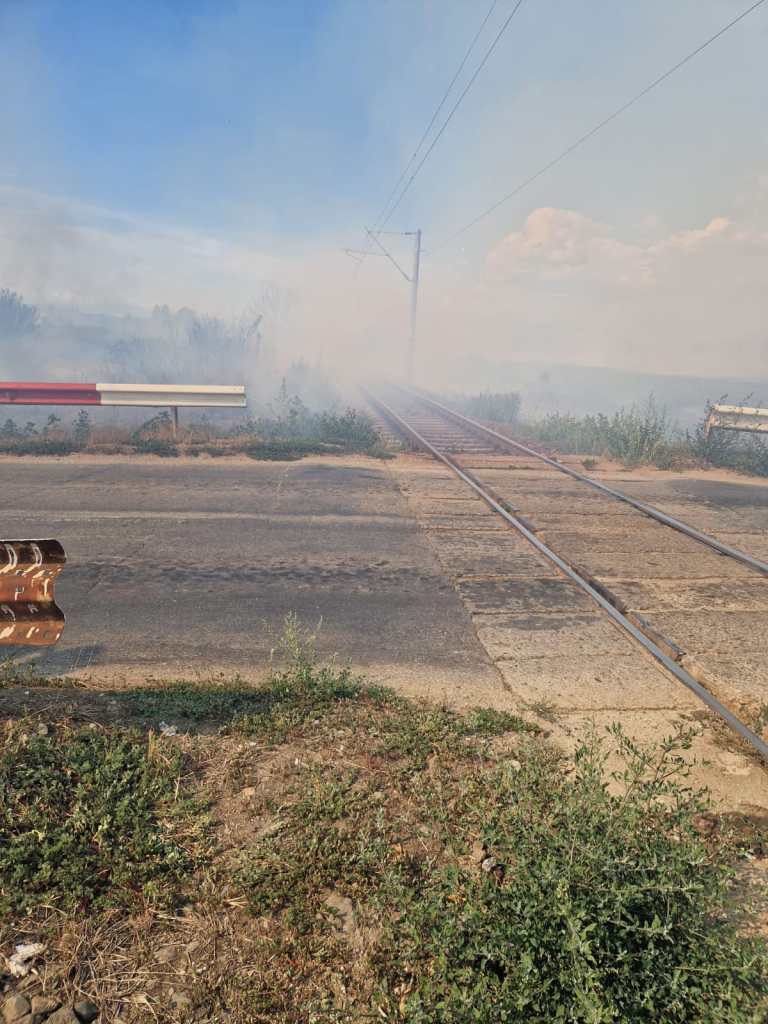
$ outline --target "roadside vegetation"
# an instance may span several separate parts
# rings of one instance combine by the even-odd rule
[[[521,405],[521,396],[515,392],[482,392],[475,395],[466,395],[462,394],[447,396],[446,404],[469,417],[484,421],[510,425],[518,422]]]
[[[681,430],[651,395],[643,404],[621,409],[610,415],[599,413],[581,416],[556,412],[532,418],[520,417],[521,399],[517,393],[481,393],[473,396],[449,396],[445,401],[466,414],[482,421],[515,428],[515,437],[540,443],[560,453],[585,455],[584,464],[588,470],[596,468],[600,457],[615,460],[629,467],[647,464],[663,469],[679,470],[697,467],[711,467],[732,469],[749,475],[768,476],[768,441],[754,434],[715,430],[706,436],[705,425],[710,409],[708,404],[701,419],[692,429]],[[750,396],[737,404],[756,404]]]
[[[295,395],[289,394],[284,381],[275,402],[267,406],[261,415],[224,429],[204,416],[180,429],[178,438],[174,438],[170,413],[165,411],[153,416],[135,429],[98,429],[85,409],[67,426],[57,415],[49,415],[45,424],[39,427],[32,421],[21,424],[11,417],[0,425],[0,454],[65,456],[80,452],[105,455],[144,454],[167,458],[186,456],[223,457],[229,455],[244,455],[257,460],[295,460],[307,455],[360,453],[379,458],[389,457],[369,416],[363,411],[352,407],[312,411]]]
[[[514,1021],[739,1022],[765,1019],[768,958],[744,899],[732,889],[740,860],[766,857],[766,835],[740,832],[712,812],[706,794],[691,787],[686,752],[692,736],[683,730],[653,748],[637,747],[616,726],[604,736],[586,735],[571,757],[558,752],[533,723],[497,710],[457,711],[404,699],[333,664],[319,664],[291,622],[286,639],[287,660],[263,684],[159,682],[107,695],[77,689],[59,716],[42,699],[38,711],[14,709],[0,733],[0,951],[8,955],[20,943],[39,943],[34,976],[6,980],[5,999],[43,997],[65,1006],[86,995],[108,1018],[300,1023],[382,1020],[415,1024]],[[609,755],[623,766],[609,772]]]

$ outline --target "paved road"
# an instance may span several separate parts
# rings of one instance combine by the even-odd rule
[[[357,458],[282,463],[140,460],[3,460],[0,464],[0,536],[54,536],[62,542],[70,560],[56,591],[69,620],[61,645],[39,659],[48,672],[85,671],[100,678],[238,671],[250,676],[261,671],[289,612],[311,627],[320,626],[318,649],[372,668],[375,674],[407,688],[473,701],[503,695],[499,678],[474,634],[469,617],[383,463]]]

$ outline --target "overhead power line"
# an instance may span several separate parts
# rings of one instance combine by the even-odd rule
[[[517,0],[511,12],[506,19],[481,61],[424,154],[382,222],[380,226],[386,225],[408,191],[450,122],[494,51],[512,20],[522,5],[523,0]]]
[[[375,220],[374,231],[387,212],[389,205],[399,189],[407,174],[420,152],[447,100],[454,86],[465,66],[480,36],[498,4],[498,0],[493,0],[489,8],[450,82],[445,90],[441,99],[434,111],[417,145],[386,200],[381,211]]]
[[[714,34],[626,102],[572,143],[551,160],[520,183],[515,188],[482,212],[431,250],[433,252],[446,246],[521,192],[579,148],[606,126],[620,116],[741,21],[767,1],[758,0],[734,18]]]

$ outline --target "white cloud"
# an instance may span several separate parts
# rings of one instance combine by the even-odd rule
[[[420,358],[454,387],[450,368],[471,353],[491,360],[554,361],[716,375],[763,373],[768,346],[764,324],[765,268],[768,264],[768,233],[763,228],[759,192],[753,192],[753,205],[742,204],[737,215],[719,214],[683,230],[664,230],[662,220],[645,218],[633,239],[578,211],[544,207],[532,211],[518,229],[496,243],[479,267],[424,261],[419,317]],[[407,332],[408,288],[385,260],[368,260],[357,277],[333,239],[325,246],[291,248],[210,236],[123,216],[118,212],[0,187],[0,285],[17,289],[37,303],[70,303],[87,309],[134,310],[164,303],[235,317],[263,293],[265,281],[292,297],[290,314],[280,318],[279,347],[286,357],[322,358],[349,372],[402,371]]]
[[[521,231],[509,234],[492,248],[487,257],[487,265],[491,275],[501,278],[524,274],[541,278],[592,280],[622,286],[651,286],[659,282],[660,258],[671,252],[692,253],[716,239],[724,239],[733,243],[745,238],[744,232],[736,232],[727,216],[713,217],[705,227],[677,232],[650,244],[635,243],[619,240],[609,226],[593,220],[578,212],[545,207],[534,210],[527,218]],[[644,226],[660,227],[658,218],[646,218]]]

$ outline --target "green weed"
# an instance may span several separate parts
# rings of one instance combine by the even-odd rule
[[[181,769],[179,757],[172,752],[156,753],[149,738],[98,729],[61,727],[38,733],[34,722],[7,724],[0,749],[0,915],[43,904],[69,910],[95,905],[131,905],[138,901],[169,903],[194,864],[192,854],[168,824],[180,810],[177,794]]]
[[[628,409],[622,409],[610,416],[601,413],[579,417],[568,414],[552,413],[538,420],[525,423],[521,429],[531,438],[553,446],[564,452],[583,453],[595,456],[608,456],[629,465],[670,459],[670,449],[674,442],[674,434],[666,412],[650,397],[642,407],[633,406]]]
[[[518,392],[495,393],[491,392],[483,392],[473,395],[451,395],[446,400],[446,404],[471,417],[479,420],[504,424],[514,424],[518,421],[521,403],[521,398]]]
[[[303,985],[324,968],[308,965],[333,925],[324,906],[327,892],[341,893],[354,904],[358,944],[372,931],[364,985],[342,949],[335,967],[349,1020],[371,1009],[383,1019],[414,1024],[516,1021],[638,1022],[745,1022],[758,1020],[768,981],[766,948],[742,937],[725,918],[734,849],[726,833],[706,842],[695,825],[706,804],[703,794],[690,788],[684,752],[691,737],[681,733],[652,750],[636,746],[617,728],[612,742],[626,764],[609,790],[606,767],[609,746],[592,736],[581,745],[568,772],[543,744],[522,737],[515,758],[449,742],[442,731],[435,746],[435,720],[411,709],[414,733],[423,730],[423,744],[434,749],[427,768],[407,776],[376,756],[377,718],[366,716],[344,743],[345,756],[358,768],[328,763],[293,773],[276,825],[246,853],[238,878],[252,914],[273,915],[284,935],[274,963],[290,949],[293,963],[304,964]],[[306,1017],[295,1015],[294,995],[272,994],[276,1020],[309,1020],[340,1005],[310,985],[301,995]],[[467,853],[480,845],[483,853],[473,860]]]
[[[50,676],[42,673],[35,664],[20,664],[10,657],[0,658],[0,689],[27,686],[58,688],[77,688],[83,684],[78,680],[64,677]]]

